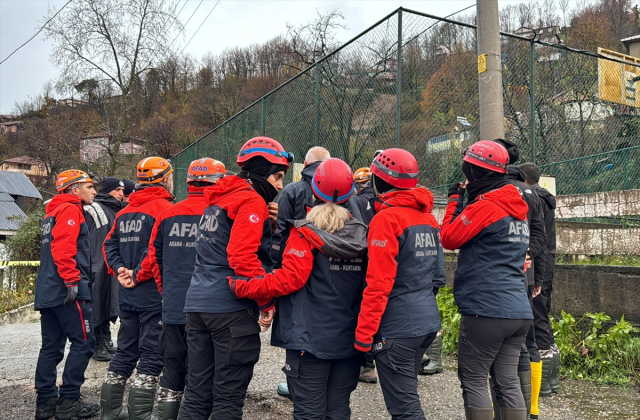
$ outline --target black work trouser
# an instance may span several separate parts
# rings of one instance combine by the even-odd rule
[[[162,327],[159,340],[160,352],[164,366],[160,380],[160,386],[175,391],[184,391],[188,365],[187,362],[187,355],[186,324],[168,324],[164,323]]]
[[[487,378],[490,373],[502,398],[502,402],[506,408],[524,408],[525,404],[517,373],[520,351],[532,321],[529,320],[492,318],[463,314],[460,325],[458,355],[458,374],[463,392],[464,407],[469,408],[492,408],[492,403],[487,388]]]
[[[436,337],[437,331],[420,337],[387,339],[383,341],[374,340],[373,348],[377,349],[373,353],[382,391],[387,409],[393,420],[424,420],[425,416],[422,410],[417,390],[418,384],[418,373],[424,353]]]
[[[36,368],[35,379],[35,386],[38,395],[36,399],[41,400],[60,396],[69,399],[78,399],[80,395],[80,389],[85,379],[84,374],[90,358],[94,351],[95,339],[92,322],[92,313],[91,306],[88,302],[76,300],[68,304],[40,310],[40,317],[42,343]],[[67,339],[72,343],[65,363],[62,386],[59,391],[56,384],[57,366],[64,358],[64,352]]]
[[[187,385],[180,415],[180,420],[189,420],[193,419],[206,420],[213,411],[215,420],[242,420],[242,412],[247,388],[253,376],[253,369],[259,358],[261,345],[259,334],[260,328],[257,323],[259,312],[250,310],[242,310],[225,314],[188,312],[186,325],[189,367]]]
[[[120,326],[117,339],[117,350],[109,365],[109,371],[128,378],[132,374],[134,369],[140,374],[159,376],[163,366],[159,350],[159,338],[162,328],[161,311],[151,311],[145,312],[129,311],[120,309]]]
[[[521,349],[518,367],[518,372],[525,372],[531,370],[531,362],[540,362],[540,355],[536,340],[535,326],[532,322],[528,331],[524,342]],[[529,302],[533,311],[533,286],[528,286],[528,294]]]
[[[552,287],[552,282],[544,282],[542,286],[542,291],[537,297],[533,299],[533,310],[535,327],[536,341],[540,350],[549,350],[551,346],[555,343],[553,333],[549,319],[549,315]]]
[[[362,356],[358,356],[344,359],[320,359],[308,352],[303,353],[299,350],[286,350],[286,363],[283,371],[287,377],[288,388],[294,404],[294,420],[347,420],[351,419],[350,396],[357,386],[360,368],[362,364]]]

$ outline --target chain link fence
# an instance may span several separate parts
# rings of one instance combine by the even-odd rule
[[[223,161],[229,170],[235,170],[236,153],[247,139],[263,134],[280,141],[287,151],[293,151],[299,164],[310,147],[317,145],[327,148],[332,156],[341,158],[355,169],[370,164],[375,150],[396,147],[407,149],[419,159],[420,183],[432,189],[437,201],[443,200],[450,184],[465,179],[460,169],[463,150],[479,139],[478,73],[475,26],[400,8],[324,58],[222,124],[172,158],[176,173],[176,193],[179,198],[186,197],[186,172],[191,161],[206,156]],[[556,176],[557,194],[573,194],[636,188],[640,188],[640,113],[640,92],[636,91],[634,77],[640,74],[639,64],[632,62],[621,64],[621,58],[580,51],[511,34],[501,34],[505,136],[521,147],[521,162],[535,161],[545,175]]]

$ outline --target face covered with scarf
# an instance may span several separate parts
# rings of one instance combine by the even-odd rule
[[[468,195],[468,202],[471,203],[481,195],[485,193],[502,187],[508,184],[508,180],[505,174],[503,174],[482,168],[465,161],[462,164],[462,170],[469,182],[466,187]]]
[[[250,180],[256,192],[264,199],[267,204],[273,201],[279,191],[283,189],[282,181],[287,170],[286,165],[277,165],[270,162],[266,159],[260,156],[256,156],[245,163],[242,167],[238,177]]]

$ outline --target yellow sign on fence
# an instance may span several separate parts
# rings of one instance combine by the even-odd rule
[[[478,66],[478,73],[482,73],[486,71],[486,54],[483,54],[479,55],[477,60]]]

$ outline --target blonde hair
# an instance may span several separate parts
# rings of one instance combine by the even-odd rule
[[[327,232],[330,233],[340,230],[344,227],[345,223],[350,217],[349,211],[344,207],[331,203],[318,205],[313,207],[311,211],[307,215],[306,220],[314,225],[318,228]]]

